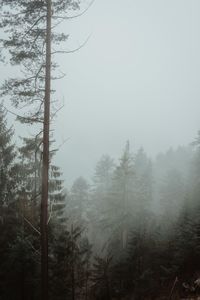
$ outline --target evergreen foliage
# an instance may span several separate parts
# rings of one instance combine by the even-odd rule
[[[169,296],[175,281],[173,292],[174,297],[190,296],[199,293],[196,281],[199,277],[200,267],[200,206],[198,200],[200,194],[199,187],[199,144],[195,143],[187,180],[186,172],[182,173],[179,168],[166,168],[158,183],[160,191],[160,211],[154,211],[155,184],[157,163],[151,162],[142,148],[133,155],[128,142],[117,165],[109,156],[103,156],[96,168],[92,186],[82,177],[75,180],[69,192],[64,194],[60,169],[53,164],[53,153],[51,157],[50,180],[50,192],[49,203],[51,208],[49,216],[49,267],[50,283],[49,296],[51,300],[65,299],[74,300],[78,299],[93,300],[135,299],[139,300],[156,299]],[[2,300],[27,299],[38,299],[40,292],[40,244],[39,219],[41,182],[40,178],[41,170],[41,138],[25,138],[21,147],[17,150],[13,143],[14,133],[7,125],[5,112],[2,105],[0,112],[0,154],[1,162],[0,199],[0,228],[1,232],[0,241],[0,296]],[[169,160],[169,152],[162,160],[162,166]],[[171,159],[176,153],[172,151],[170,155]]]

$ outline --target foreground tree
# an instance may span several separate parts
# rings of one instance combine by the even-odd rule
[[[3,87],[3,95],[10,95],[13,105],[17,108],[24,108],[25,110],[23,115],[18,116],[20,121],[31,124],[35,123],[42,124],[42,128],[39,129],[40,134],[42,133],[43,152],[42,159],[42,189],[40,226],[41,236],[41,263],[42,285],[42,300],[48,299],[48,202],[48,193],[49,189],[48,185],[49,165],[49,133],[51,114],[50,116],[51,85],[51,74],[53,69],[55,69],[55,63],[52,63],[51,55],[57,53],[52,51],[52,43],[58,43],[66,40],[68,36],[62,33],[52,33],[52,18],[55,20],[66,17],[66,11],[71,9],[74,10],[79,8],[80,0],[54,0],[43,0],[39,1],[35,0],[29,2],[21,0],[4,0],[0,2],[1,16],[0,27],[7,33],[5,38],[0,40],[2,48],[8,50],[11,64],[16,65],[20,65],[25,76],[22,78],[13,78],[6,81]]]
[[[1,103],[0,108],[0,233],[1,231],[0,242],[1,246],[0,253],[0,299],[24,299],[24,294],[27,287],[27,279],[30,278],[30,272],[32,272],[32,278],[34,278],[32,255],[33,252],[28,243],[29,242],[24,235],[24,203],[21,191],[22,191],[21,167],[17,162],[17,153],[16,148],[12,140],[14,133],[12,128],[7,127],[6,114]],[[33,285],[29,283],[29,291]]]

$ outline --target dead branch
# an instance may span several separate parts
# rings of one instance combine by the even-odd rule
[[[36,228],[35,227],[29,220],[24,217],[23,216],[24,219],[31,228],[40,235],[41,235],[40,231]]]
[[[85,10],[79,14],[72,16],[52,16],[52,18],[57,19],[67,20],[74,19],[80,17],[86,13],[93,4],[95,1],[96,0],[92,0]]]
[[[86,45],[89,40],[91,36],[91,34],[90,34],[83,44],[82,44],[78,47],[72,50],[58,50],[51,53],[52,55],[57,54],[67,54],[74,53],[78,51]]]

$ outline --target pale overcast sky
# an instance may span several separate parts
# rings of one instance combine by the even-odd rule
[[[80,18],[69,22],[63,28],[71,34],[68,48],[76,47],[92,33],[91,37],[86,46],[77,53],[62,57],[61,61],[63,70],[68,74],[59,84],[61,98],[65,98],[65,106],[57,121],[57,138],[61,140],[70,137],[69,141],[61,148],[58,161],[62,166],[66,179],[80,175],[90,175],[96,162],[103,153],[108,153],[115,157],[119,156],[127,139],[129,139],[133,148],[143,146],[149,155],[154,155],[160,151],[164,151],[171,146],[176,146],[190,143],[194,138],[200,125],[200,2],[196,0],[123,0],[97,0],[86,14]]]
[[[200,0],[97,0],[88,12],[80,18],[69,21],[62,26],[63,30],[71,35],[66,48],[71,49],[76,48],[92,33],[91,37],[86,46],[78,52],[60,57],[61,69],[68,75],[57,84],[61,101],[65,100],[65,106],[56,121],[56,133],[57,145],[67,138],[71,138],[62,147],[57,156],[57,163],[61,166],[67,183],[80,175],[91,176],[96,163],[102,154],[107,153],[115,158],[119,157],[127,139],[130,140],[132,148],[143,146],[147,153],[153,156],[160,151],[164,151],[171,146],[183,145],[192,142],[200,128]]]

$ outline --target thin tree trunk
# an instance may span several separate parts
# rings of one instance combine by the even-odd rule
[[[86,275],[86,280],[85,293],[85,300],[88,300],[88,276],[89,278],[88,274],[89,266],[88,268],[88,263],[87,261]]]
[[[74,239],[73,224],[71,228],[72,242],[72,300],[75,300],[75,276],[74,272],[75,274],[74,265]]]
[[[107,300],[111,300],[110,287],[109,281],[107,277],[106,279],[106,288],[107,296]]]
[[[43,150],[42,173],[42,187],[41,210],[41,287],[42,289],[41,294],[42,300],[48,300],[48,187],[49,155],[49,138],[50,106],[51,84],[51,0],[47,0],[47,6],[46,29],[46,63],[45,86],[44,111],[43,139]]]

